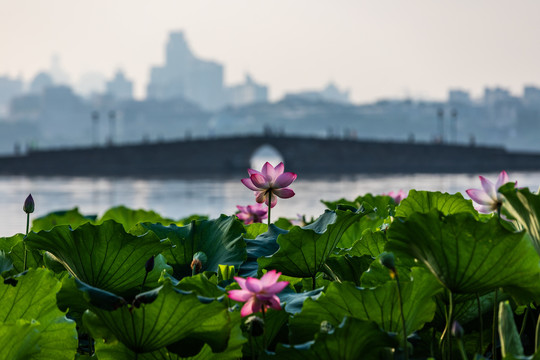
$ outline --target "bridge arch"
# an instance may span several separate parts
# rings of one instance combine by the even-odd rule
[[[280,151],[274,146],[268,143],[265,143],[255,148],[251,154],[249,161],[250,163],[250,168],[260,170],[265,163],[268,162],[275,166],[281,162],[285,163],[284,157]]]

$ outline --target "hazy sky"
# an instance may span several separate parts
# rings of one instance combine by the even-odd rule
[[[448,87],[460,87],[479,97],[485,85],[506,87],[519,96],[525,84],[540,85],[540,0],[320,0],[154,0],[0,0],[0,74],[20,75],[29,80],[39,71],[49,67],[51,56],[56,53],[60,55],[63,67],[75,81],[85,72],[98,71],[109,77],[121,66],[135,82],[137,96],[144,95],[151,65],[163,64],[164,46],[170,31],[183,30],[195,54],[205,59],[217,61],[225,65],[225,83],[232,84],[241,81],[246,72],[251,73],[255,80],[269,85],[272,99],[279,99],[285,92],[324,87],[330,80],[349,90],[354,101],[365,102],[384,97],[402,97],[406,96],[445,99]]]

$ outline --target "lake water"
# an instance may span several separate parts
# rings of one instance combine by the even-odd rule
[[[35,201],[35,211],[30,217],[39,217],[52,211],[72,209],[77,206],[84,215],[96,214],[101,216],[108,208],[121,204],[131,208],[153,210],[169,218],[178,219],[191,214],[204,214],[214,218],[223,213],[231,216],[236,210],[236,205],[248,205],[254,203],[254,195],[238,179],[218,180],[155,180],[92,178],[0,177],[0,236],[9,236],[25,230],[26,216],[22,209],[25,198],[31,192]],[[282,217],[295,218],[299,213],[309,216],[319,216],[324,210],[321,199],[332,201],[343,197],[350,200],[367,193],[378,194],[391,191],[415,189],[447,192],[451,193],[460,192],[466,195],[465,190],[471,188],[480,188],[480,183],[476,174],[416,174],[412,175],[363,175],[313,180],[298,178],[291,186],[297,195],[289,199],[279,199],[276,207],[272,209],[272,218]],[[540,184],[540,172],[528,172],[526,173],[509,173],[510,179],[518,181],[520,187],[528,187],[536,191]],[[497,173],[483,175],[494,181]]]

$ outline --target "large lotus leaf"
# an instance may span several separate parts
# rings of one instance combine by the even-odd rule
[[[350,249],[348,249],[347,253],[352,256],[358,256],[369,255],[375,258],[379,256],[384,250],[385,245],[387,241],[386,237],[386,233],[382,231],[365,230],[362,235],[360,239],[355,242]]]
[[[175,277],[180,278],[191,275],[192,271],[190,266],[195,253],[202,252],[207,256],[207,263],[203,265],[202,271],[218,272],[218,265],[234,265],[237,269],[246,258],[246,245],[243,239],[244,225],[233,216],[220,215],[219,219],[198,221],[193,221],[188,225],[179,227],[174,224],[168,225],[146,223],[140,224],[141,229],[149,230],[162,239],[169,238],[175,247],[163,253],[169,265],[173,267]]]
[[[319,288],[314,290],[301,292],[297,293],[293,291],[290,287],[287,287],[279,293],[278,296],[282,305],[287,313],[294,314],[299,313],[301,310],[303,305],[307,298],[315,300],[321,295],[323,288]]]
[[[44,230],[50,230],[56,226],[61,225],[69,225],[73,228],[76,228],[81,225],[85,223],[94,221],[96,217],[94,216],[84,216],[78,211],[78,207],[73,209],[53,212],[39,218],[35,218],[32,222],[32,231],[37,232]]]
[[[531,243],[523,237],[523,232],[515,233],[504,228],[496,217],[486,222],[477,221],[470,213],[461,213],[445,216],[437,211],[433,210],[426,214],[415,213],[405,220],[395,220],[388,231],[389,242],[386,247],[388,251],[393,251],[399,256],[417,258],[453,293],[471,294],[478,293],[483,294],[501,287],[514,296],[523,300],[540,299],[540,260]]]
[[[245,228],[246,228],[246,232],[244,236],[244,239],[254,239],[258,237],[260,235],[268,231],[268,225],[263,223],[252,223],[254,224],[246,225]]]
[[[391,272],[388,268],[381,264],[379,255],[376,260],[372,261],[368,269],[361,275],[360,282],[361,286],[366,287],[376,287],[390,281],[394,281]],[[396,259],[395,264],[396,270],[400,278],[408,279],[411,275],[411,267],[403,264],[400,259]]]
[[[120,342],[116,340],[110,342],[96,341],[95,348],[97,357],[101,360],[132,360],[136,358],[139,360],[236,360],[242,358],[242,346],[248,341],[243,336],[239,326],[237,325],[232,328],[226,351],[217,353],[213,352],[210,346],[205,344],[201,350],[197,355],[189,357],[182,357],[170,351],[165,347],[153,352],[140,354],[136,354]]]
[[[307,299],[301,312],[293,317],[290,322],[291,336],[294,343],[301,343],[313,339],[313,335],[317,332],[322,321],[327,321],[334,326],[338,326],[344,316],[374,321],[387,332],[395,332],[402,336],[403,332],[397,287],[396,281],[385,283],[375,288],[359,288],[350,283],[331,283],[325,293],[316,300]],[[424,324],[432,320],[436,309],[436,305],[433,296],[441,292],[442,288],[435,278],[427,271],[421,268],[413,268],[412,279],[401,278],[400,282],[403,301],[403,310],[406,321],[407,335],[422,328]]]
[[[0,283],[0,323],[14,322],[20,319],[28,321],[34,320],[40,323],[36,328],[40,335],[36,340],[41,351],[26,359],[42,359],[71,360],[75,355],[77,347],[77,333],[75,327],[75,323],[67,319],[63,313],[56,307],[56,294],[61,286],[60,282],[55,278],[53,273],[45,269],[31,269],[27,273],[16,278],[17,282],[16,286]]]
[[[460,193],[452,194],[437,192],[411,190],[408,195],[400,204],[396,209],[395,217],[407,217],[417,212],[420,213],[426,213],[432,210],[437,210],[441,212],[445,215],[463,212],[469,213],[476,217],[478,214],[474,208],[471,200],[465,200]]]
[[[499,192],[503,194],[506,201],[503,202],[503,211],[506,212],[522,226],[527,231],[538,254],[540,254],[540,195],[531,193],[529,189],[525,188],[517,190],[513,183],[509,183],[499,188]]]
[[[20,319],[18,320],[5,323],[0,322],[0,359],[13,360],[23,360],[32,359],[40,353],[38,341],[40,335],[37,329],[40,325],[38,322],[30,321]]]
[[[201,298],[195,294],[176,289],[166,280],[163,286],[151,292],[140,294],[135,298],[135,303],[140,303],[138,307],[134,306],[124,306],[112,311],[91,305],[89,310],[83,315],[83,322],[89,329],[94,338],[98,339],[105,335],[100,330],[105,327],[120,341],[132,351],[139,353],[153,352],[186,338],[193,339],[193,343],[202,342],[208,343],[215,352],[225,350],[231,329],[231,322],[226,304],[215,299]]]
[[[153,211],[149,211],[141,209],[136,210],[130,209],[124,206],[119,206],[108,209],[99,220],[99,224],[109,220],[113,220],[123,225],[126,231],[130,230],[138,224],[146,222],[153,223],[161,223],[166,225],[175,223],[175,221],[165,218]]]
[[[4,275],[7,276],[18,274],[24,271],[24,234],[16,234],[15,236],[0,238],[0,251],[4,251],[6,257],[10,259],[12,263],[12,269]],[[37,268],[43,265],[43,256],[39,251],[27,249],[27,268]]]
[[[186,277],[182,279],[179,283],[174,286],[177,288],[186,291],[192,291],[199,295],[206,297],[213,298],[218,298],[225,295],[225,289],[217,285],[217,277],[213,277],[212,279],[208,279],[204,274],[198,274],[191,277]]]
[[[268,356],[268,358],[291,359],[291,360],[302,359],[312,360],[313,359],[329,360],[358,359],[380,359],[380,352],[387,348],[394,348],[398,346],[397,341],[379,328],[379,326],[374,322],[345,317],[341,323],[333,329],[328,332],[319,332],[316,336],[316,340],[300,345],[292,346],[278,345],[275,356]]]
[[[355,211],[344,211],[340,210],[332,211],[326,210],[324,214],[313,223],[302,228],[298,227],[294,227],[287,233],[278,236],[277,241],[280,247],[278,251],[272,255],[258,259],[259,267],[267,269],[275,269],[288,276],[301,277],[314,277],[321,270],[327,259],[333,252],[346,229],[355,222],[361,219],[366,213],[361,210]]]
[[[391,197],[382,195],[373,195],[368,193],[362,196],[358,196],[355,200],[352,201],[342,198],[338,200],[330,202],[328,201],[320,201],[331,210],[335,210],[344,205],[356,208],[369,204],[375,211],[376,216],[383,219],[389,216],[395,207],[395,202]]]
[[[370,266],[373,261],[373,257],[369,255],[364,255],[359,257],[346,254],[344,255],[336,256],[332,256],[327,259],[326,264],[322,270],[330,279],[336,280],[353,282],[356,286],[360,286],[361,281],[360,280],[363,274]]]
[[[277,237],[281,234],[285,234],[289,232],[278,227],[273,224],[272,223],[267,231],[258,235],[253,240],[245,239],[247,250],[247,259],[240,267],[239,272],[239,276],[246,277],[257,277],[259,269],[258,259],[265,256],[269,256],[275,253],[279,248],[277,241]],[[248,228],[248,233],[246,236],[250,233]]]
[[[508,355],[518,358],[524,356],[524,351],[520,336],[515,324],[513,312],[508,301],[499,303],[499,315],[498,328],[501,345],[501,352],[503,359]]]
[[[0,250],[0,275],[1,275],[5,272],[10,271],[12,268],[13,270],[13,263],[9,256],[2,250]]]
[[[139,236],[135,236],[126,232],[121,224],[110,220],[99,225],[85,224],[74,230],[67,226],[58,226],[49,231],[44,231],[29,234],[27,241],[29,247],[48,251],[55,256],[74,277],[88,284],[129,298],[138,292],[146,274],[145,265],[149,258],[158,254],[171,246],[169,240],[159,240],[155,235],[150,233]],[[146,289],[156,286],[161,272],[164,268],[164,264],[157,262],[155,268],[148,276]]]

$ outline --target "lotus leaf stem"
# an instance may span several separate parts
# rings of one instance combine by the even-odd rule
[[[482,310],[482,306],[480,298],[479,293],[476,293],[476,297],[478,309],[479,321],[480,329],[479,334],[479,338],[480,354],[482,354],[484,349],[483,342],[483,321]]]
[[[24,238],[24,254],[23,267],[23,271],[26,271],[27,269],[27,249],[26,240],[28,235],[29,229],[30,213],[27,213],[26,232],[26,234]]]
[[[403,329],[403,349],[405,357],[405,360],[408,360],[408,355],[407,336],[407,331],[406,324],[403,307],[403,302],[402,298],[400,285],[399,278],[397,273],[394,268],[393,272],[395,276],[398,293],[401,317]]]
[[[270,229],[271,219],[271,213],[272,195],[272,191],[268,191],[268,197],[269,195],[268,202],[268,230]]]
[[[498,305],[497,307],[498,300],[497,302],[498,293],[498,289],[496,289],[494,293],[494,307],[493,311],[492,332],[492,356],[493,360],[497,360],[496,351],[496,346],[495,339],[496,341],[497,317],[497,311]],[[500,211],[499,214],[500,216]]]

